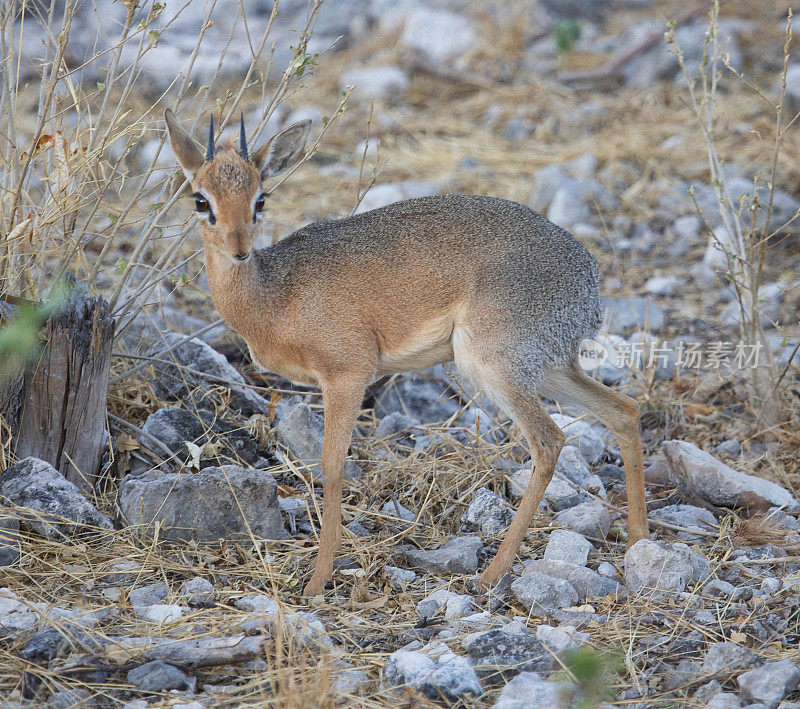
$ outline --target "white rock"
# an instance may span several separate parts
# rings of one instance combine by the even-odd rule
[[[565,709],[574,706],[575,694],[575,686],[549,681],[545,681],[536,672],[521,672],[504,687],[492,709],[531,709],[535,708],[548,709]]]
[[[536,632],[536,637],[544,643],[549,649],[557,654],[561,653],[568,649],[573,649],[581,646],[589,641],[590,637],[587,633],[578,631],[574,626],[566,625],[555,627],[543,624],[538,626]]]
[[[8,588],[0,588],[0,637],[13,636],[20,632],[32,629],[37,623],[38,615],[16,594]]]
[[[398,7],[395,11],[386,13],[381,19],[381,25],[385,27],[402,25],[403,29],[400,38],[400,44],[415,54],[418,58],[434,68],[461,58],[475,46],[476,40],[471,21],[465,16],[444,10],[434,9],[420,3],[397,3]]]
[[[430,699],[442,699],[455,700],[468,694],[480,696],[483,690],[473,668],[465,658],[455,654],[444,643],[432,643],[417,650],[401,649],[391,654],[383,670],[383,687],[390,688],[408,686],[415,687]]]
[[[176,621],[184,615],[188,608],[179,605],[169,604],[155,604],[147,606],[133,606],[134,613],[139,619],[159,624],[164,623],[170,623]]]
[[[650,278],[645,284],[645,291],[653,295],[664,296],[671,296],[677,294],[684,285],[684,279],[671,275],[665,276],[658,276]]]
[[[544,560],[549,561],[562,561],[585,567],[589,554],[593,549],[593,545],[580,534],[568,529],[556,529],[551,532],[544,553]]]
[[[577,223],[586,221],[591,218],[592,214],[588,205],[582,200],[576,197],[574,193],[566,189],[559,189],[555,194],[546,214],[548,220],[554,224],[568,230],[572,229]]]
[[[409,78],[405,71],[396,66],[380,66],[378,67],[364,67],[352,68],[343,73],[340,79],[340,90],[345,90],[348,84],[354,86],[352,96],[356,99],[362,101],[369,101],[371,95],[376,99],[389,99],[398,100],[409,87]]]

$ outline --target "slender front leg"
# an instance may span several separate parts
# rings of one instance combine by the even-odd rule
[[[352,379],[331,383],[323,383],[322,390],[324,406],[324,434],[321,467],[325,477],[319,551],[315,560],[313,574],[303,591],[303,596],[314,596],[320,594],[332,576],[334,559],[340,550],[342,532],[341,509],[344,465],[353,429],[363,398],[366,384],[364,379]]]

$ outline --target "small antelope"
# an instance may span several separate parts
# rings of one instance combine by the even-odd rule
[[[541,385],[586,408],[614,433],[622,453],[627,483],[629,544],[648,536],[638,407],[634,401],[586,376],[577,363],[578,343],[595,335],[601,320],[598,266],[586,249],[571,235],[523,205],[499,198],[456,194],[407,200],[343,219],[311,223],[266,249],[253,249],[266,200],[262,182],[295,165],[303,156],[311,122],[304,121],[284,129],[250,156],[242,121],[238,145],[215,146],[212,120],[205,157],[171,112],[164,113],[171,145],[191,186],[204,247],[209,288],[217,310],[247,342],[254,363],[289,379],[320,386],[324,402],[324,439],[321,465],[325,478],[319,551],[304,595],[318,595],[332,576],[333,561],[340,548],[343,466],[366,387],[377,377],[455,360],[456,367],[516,420],[531,447],[534,474],[493,561],[480,576],[483,587],[490,588],[508,571],[552,476],[565,436],[541,404],[538,393]]]

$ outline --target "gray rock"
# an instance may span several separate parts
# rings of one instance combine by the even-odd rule
[[[671,530],[682,539],[690,541],[697,541],[704,538],[702,534],[695,534],[691,532],[714,532],[717,525],[714,515],[706,509],[686,504],[675,504],[661,508],[650,513],[649,517],[671,524],[687,528],[692,531],[687,532]]]
[[[48,463],[30,456],[8,467],[0,478],[0,502],[31,510],[35,513],[26,513],[20,510],[18,516],[21,525],[49,539],[60,540],[97,534],[114,528],[111,521],[95,509],[82,495],[79,489]]]
[[[599,564],[597,568],[597,572],[602,576],[611,578],[616,577],[617,573],[616,569],[612,563],[604,561]]]
[[[767,283],[760,287],[758,293],[758,303],[762,326],[766,328],[771,328],[781,321],[780,315],[785,295],[785,286],[780,283]],[[736,326],[740,323],[742,316],[741,308],[738,301],[732,300],[723,309],[719,317],[720,321],[723,325]]]
[[[46,705],[46,709],[72,709],[75,707],[87,708],[97,706],[90,701],[92,695],[89,691],[82,689],[69,689],[54,693],[47,701]]]
[[[0,517],[0,567],[12,565],[19,559],[21,551],[21,540],[19,532],[20,526],[19,518],[11,517]]]
[[[677,58],[671,48],[664,43],[658,43],[654,48],[641,54],[625,64],[621,71],[627,85],[639,88],[649,87],[659,80],[670,79],[676,76],[680,70]],[[687,23],[675,30],[676,40],[683,52],[687,70],[690,75],[696,74],[704,52],[704,46],[708,23],[704,19]],[[721,50],[729,54],[732,67],[741,68],[742,57],[735,34],[743,29],[743,23],[736,20],[722,18],[719,22],[718,34]],[[662,23],[655,20],[647,20],[627,29],[620,40],[623,46],[629,46],[654,30],[662,32],[665,28]]]
[[[432,183],[407,181],[395,183],[384,183],[376,185],[368,191],[354,213],[358,214],[376,209],[403,200],[439,194],[439,187]]]
[[[544,555],[545,561],[562,561],[581,566],[585,566],[588,560],[589,553],[594,549],[593,545],[581,535],[569,529],[555,529],[550,532]]]
[[[320,462],[322,457],[324,426],[323,416],[312,411],[301,396],[293,396],[279,411],[276,429],[279,443],[289,449],[301,463],[309,468],[314,478],[323,481],[325,478],[321,470]],[[359,479],[363,472],[353,460],[345,460],[344,478],[350,480]]]
[[[375,417],[383,418],[394,412],[400,412],[425,423],[444,421],[458,413],[462,407],[460,401],[453,397],[455,392],[442,382],[417,373],[397,378],[376,397],[375,406]]]
[[[785,488],[756,476],[743,473],[733,469],[687,441],[672,440],[663,442],[662,447],[668,463],[671,480],[675,485],[691,494],[695,494],[716,505],[732,507],[742,507],[765,511],[773,506],[780,506],[790,513],[800,511],[800,505]]]
[[[410,82],[407,73],[399,67],[387,65],[375,67],[354,67],[343,73],[339,82],[340,90],[345,90],[349,84],[354,87],[352,95],[355,100],[368,102],[371,96],[378,100],[387,100],[398,101],[407,90]]]
[[[712,579],[705,585],[704,589],[707,595],[724,599],[732,599],[736,591],[736,587],[732,584],[726,581],[719,579]]]
[[[441,588],[434,591],[416,605],[416,610],[421,620],[427,621],[435,617],[441,611],[446,620],[458,619],[473,612],[476,608],[475,600],[473,596],[454,593],[445,588]]]
[[[719,455],[725,455],[734,458],[738,458],[741,454],[742,449],[741,444],[737,437],[732,439],[726,440],[716,446],[713,451]]]
[[[729,641],[715,642],[710,645],[702,664],[703,671],[711,675],[717,675],[721,673],[732,673],[738,670],[747,669],[761,663],[760,659],[752,650]]]
[[[143,435],[139,435],[139,443],[165,458],[165,452],[161,447],[154,444],[151,438],[156,439],[181,462],[198,462],[200,468],[229,463],[234,464],[253,464],[261,458],[256,441],[239,425],[232,425],[216,417],[214,413],[205,409],[186,410],[165,408],[150,414],[142,427]],[[192,452],[186,444],[188,442],[197,446],[202,450],[199,461],[195,461]]]
[[[265,632],[276,638],[281,637],[301,647],[312,646],[329,650],[333,647],[333,643],[322,622],[315,613],[301,611],[296,613],[281,607],[275,599],[265,594],[249,594],[235,601],[233,606],[251,615],[237,624],[248,633]]]
[[[738,676],[737,681],[741,696],[746,700],[762,703],[771,709],[775,709],[784,698],[795,690],[800,682],[800,670],[796,664],[788,659],[776,662],[769,662],[755,669],[750,670]]]
[[[101,644],[96,637],[89,634],[81,627],[70,623],[59,623],[58,626],[46,628],[36,633],[30,640],[20,654],[24,659],[41,664],[68,655],[70,651],[77,650],[94,653],[100,650]]]
[[[420,425],[420,421],[399,411],[393,411],[382,418],[375,431],[376,438],[391,438],[391,443],[395,445],[414,448],[415,444],[415,438],[418,433],[417,429]]]
[[[383,567],[384,573],[394,588],[401,589],[415,580],[417,576],[415,572],[397,567],[387,565]]]
[[[529,709],[535,707],[554,709],[567,709],[576,705],[577,697],[577,691],[574,685],[558,682],[544,680],[535,672],[521,672],[518,676],[511,680],[503,689],[491,709]]]
[[[163,581],[134,588],[129,592],[128,599],[132,607],[137,608],[142,608],[153,605],[158,604],[167,598],[169,591],[167,584]]]
[[[599,478],[590,472],[586,462],[587,459],[594,463],[598,461],[603,454],[606,448],[605,444],[594,429],[588,423],[570,417],[553,414],[554,421],[563,429],[567,438],[578,437],[572,439],[572,443],[563,446],[556,463],[555,472],[575,484],[580,488],[605,497],[605,490]]]
[[[124,559],[113,564],[108,571],[103,574],[103,583],[114,585],[133,585],[139,578],[146,578],[146,574],[141,563],[131,559]]]
[[[599,461],[606,449],[606,445],[591,425],[582,419],[555,413],[550,416],[556,424],[562,429],[570,445],[564,448],[577,448],[583,458],[590,464],[594,464]],[[568,452],[565,456],[565,460],[560,464],[566,475],[571,478],[569,471],[577,466],[580,468],[585,467],[582,460],[577,462],[573,459],[574,453]],[[559,469],[559,462],[556,467]]]
[[[682,239],[692,242],[697,242],[700,236],[701,222],[700,217],[694,213],[690,215],[682,216],[675,219],[671,225],[671,229],[674,235]]]
[[[592,500],[559,512],[553,517],[552,524],[570,529],[584,536],[599,539],[605,539],[609,532],[612,521],[612,514],[600,501]]]
[[[514,595],[531,613],[538,615],[549,614],[559,609],[577,605],[579,598],[577,592],[571,584],[567,581],[530,570],[512,583],[511,588]]]
[[[740,709],[741,705],[741,702],[738,696],[732,693],[724,692],[717,692],[709,699],[706,705],[707,708],[720,709]]]
[[[480,678],[492,678],[497,675],[507,678],[521,671],[532,671],[551,672],[554,663],[552,655],[536,637],[526,628],[521,632],[512,632],[506,627],[473,633],[462,640],[462,648],[467,652],[470,662]]]
[[[398,503],[393,500],[389,500],[381,508],[381,514],[387,517],[403,520],[409,522],[415,522],[418,515],[411,510]]]
[[[651,277],[645,284],[645,291],[651,295],[662,296],[673,296],[680,292],[684,285],[683,279],[673,275],[668,275],[664,276],[659,276]]]
[[[283,539],[287,537],[276,495],[277,484],[268,472],[231,466],[205,468],[196,474],[150,472],[136,477],[128,476],[120,486],[118,502],[122,516],[128,525],[142,527],[141,532],[152,535],[156,520],[160,523],[160,539],[171,542],[237,540],[254,538]]]
[[[624,589],[614,580],[588,568],[563,561],[551,561],[543,559],[530,562],[525,567],[523,575],[530,571],[565,580],[574,588],[578,595],[578,599],[581,603],[592,597],[602,597],[610,594],[615,595],[624,595]]]
[[[791,63],[787,69],[786,80],[786,100],[789,110],[795,113],[800,111],[800,64],[796,63]]]
[[[338,674],[335,679],[332,686],[332,692],[339,696],[356,696],[369,682],[369,677],[364,671],[355,669],[346,669]]]
[[[512,142],[516,142],[526,139],[534,130],[535,126],[529,119],[517,116],[511,118],[507,121],[503,130],[503,136],[508,140]]]
[[[442,573],[473,574],[477,571],[480,555],[483,545],[479,536],[464,536],[462,537],[454,537],[437,550],[422,550],[407,547],[400,549],[409,565],[419,570],[435,574]]]
[[[587,493],[578,490],[560,475],[554,475],[545,490],[543,499],[552,510],[557,512],[577,506],[592,499]],[[512,476],[512,495],[519,488],[524,492],[530,480],[531,470],[524,469],[519,471]],[[522,497],[522,494],[518,494],[514,497]]]
[[[390,655],[383,669],[382,685],[386,688],[414,687],[431,699],[444,699],[454,701],[466,695],[481,696],[483,690],[474,670],[466,659],[453,653],[443,643],[437,643],[414,650],[400,649]]]
[[[417,513],[392,500],[387,501],[389,502],[385,502],[381,508],[381,514],[387,517],[391,517],[395,519],[401,519],[407,522],[415,522],[417,519]]]
[[[143,692],[166,692],[172,690],[184,690],[189,688],[191,683],[189,677],[175,667],[159,660],[155,660],[136,667],[127,673],[127,682]]]
[[[710,575],[707,562],[698,558],[684,543],[669,544],[645,539],[637,542],[626,551],[624,563],[627,587],[630,592],[635,593],[642,591],[683,592],[689,583],[703,579]]]
[[[601,305],[607,312],[609,330],[614,333],[619,333],[637,329],[642,329],[652,332],[657,332],[662,328],[664,320],[664,310],[660,307],[645,297],[634,296],[617,298],[601,297]]]
[[[209,581],[200,577],[195,577],[182,584],[180,591],[181,595],[185,597],[189,606],[194,607],[212,607],[215,602],[215,596],[213,584]]]
[[[243,377],[227,360],[223,355],[201,340],[193,338],[164,355],[162,359],[174,364],[155,364],[151,385],[155,394],[161,399],[192,401],[199,405],[209,406],[205,401],[212,387],[224,386],[230,393],[229,405],[247,415],[263,413],[269,410],[269,403],[252,389],[246,386]],[[183,339],[184,335],[174,332],[166,332],[147,354],[154,356],[166,347],[171,346]],[[196,396],[191,395],[194,389],[200,390]]]
[[[511,522],[514,516],[514,510],[495,493],[486,488],[479,488],[476,492],[474,498],[461,518],[461,525],[459,531],[463,533],[479,532],[483,536],[491,536],[503,532]]]

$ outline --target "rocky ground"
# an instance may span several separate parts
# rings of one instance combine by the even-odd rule
[[[271,120],[275,129],[307,115],[318,132],[350,84],[351,108],[339,118],[314,157],[271,197],[266,242],[310,221],[374,208],[402,198],[457,191],[498,195],[528,204],[578,236],[600,261],[606,318],[599,340],[610,356],[593,371],[605,382],[636,397],[641,406],[651,538],[627,548],[624,478],[617,444],[606,429],[576,410],[546,402],[569,440],[512,572],[487,596],[475,586],[476,575],[491,560],[531,473],[522,435],[486,400],[443,367],[379,381],[368,391],[346,465],[343,552],[326,595],[306,601],[299,596],[317,545],[323,413],[319,394],[256,371],[241,341],[215,319],[199,256],[187,251],[186,278],[164,278],[143,314],[121,324],[109,398],[113,447],[102,486],[90,501],[48,464],[31,458],[12,463],[1,475],[0,695],[4,706],[419,706],[520,707],[625,706],[800,707],[800,510],[798,450],[798,241],[791,224],[779,230],[759,292],[768,345],[789,387],[774,427],[759,428],[736,369],[738,306],[716,244],[724,233],[703,142],[676,60],[660,39],[665,20],[682,15],[684,3],[626,0],[613,3],[341,2],[319,18],[317,48],[343,37]],[[753,177],[768,174],[774,113],[747,86],[729,74],[718,97],[718,139],[731,194],[753,194]],[[732,64],[773,99],[782,62],[784,6],[723,3],[719,30]],[[800,207],[800,141],[796,128],[786,133],[774,199],[776,225],[789,221]],[[702,55],[708,19],[701,9],[676,29],[691,71]],[[165,32],[150,67],[180,55],[181,45]],[[129,160],[140,168],[159,151],[147,134]],[[788,103],[800,105],[800,65],[789,64]],[[116,252],[94,285],[102,293],[114,286]],[[176,233],[189,214],[180,204],[163,234]],[[658,37],[618,65],[613,60],[655,33]],[[248,123],[258,117],[257,101],[244,97]],[[175,164],[165,147],[157,161],[166,174]],[[214,32],[226,31],[225,2]],[[142,260],[155,261],[157,245]]]

